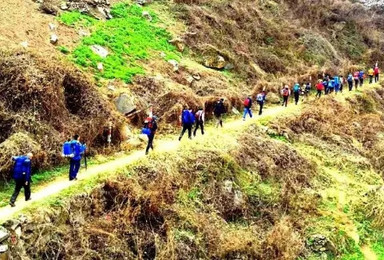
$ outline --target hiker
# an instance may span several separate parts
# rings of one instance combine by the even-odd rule
[[[368,71],[369,80],[369,84],[372,84],[373,83],[374,73],[375,73],[374,68],[370,68]]]
[[[251,111],[252,105],[252,99],[250,95],[244,100],[243,104],[244,102],[244,110],[243,117],[243,121],[245,121],[246,117],[246,116],[248,113],[251,119],[252,117],[252,109]]]
[[[340,79],[340,85],[339,89],[341,93],[342,93],[345,82],[345,79],[341,74]]]
[[[77,180],[77,175],[80,169],[82,156],[85,152],[86,148],[86,145],[80,143],[80,136],[76,134],[71,142],[71,155],[68,157],[72,158],[70,160],[69,179],[70,181],[75,180]]]
[[[335,81],[333,77],[328,83],[328,93],[333,93],[335,89],[335,84],[336,86]]]
[[[305,85],[304,92],[306,97],[308,97],[311,90],[311,83],[309,82],[306,84]]]
[[[359,73],[359,79],[360,87],[362,87],[364,83],[365,74],[363,70],[362,69]]]
[[[350,91],[352,91],[353,87],[353,77],[352,73],[349,73],[347,79],[349,90]]]
[[[324,79],[322,83],[324,87],[324,94],[327,95],[329,90],[328,86],[329,84],[329,80],[328,79]]]
[[[145,152],[146,155],[148,155],[150,149],[154,150],[153,145],[154,138],[157,130],[158,128],[157,121],[157,117],[155,116],[151,116],[153,117],[147,117],[145,121],[144,122],[144,128],[143,133],[145,133],[148,137],[148,143]]]
[[[287,106],[289,97],[291,93],[289,88],[288,85],[284,85],[286,86],[282,89],[281,93],[283,97],[283,102],[282,106],[288,107]]]
[[[355,71],[353,76],[355,83],[355,89],[357,90],[358,89],[359,79],[359,71]]]
[[[294,97],[295,103],[295,105],[297,105],[300,97],[301,89],[299,83],[296,83],[293,88]]]
[[[222,97],[215,105],[213,112],[214,115],[216,119],[216,128],[220,127],[219,126],[223,127],[223,124],[222,117],[225,112],[224,100]]]
[[[322,81],[323,80],[319,80],[317,84],[316,83],[316,88],[317,92],[316,97],[320,98],[324,89],[324,85]]]
[[[193,125],[195,122],[195,118],[192,110],[185,107],[182,112],[181,118],[182,126],[183,128],[178,140],[181,141],[182,138],[185,132],[188,130],[188,138],[191,139],[192,139],[192,129]]]
[[[259,106],[259,115],[262,115],[262,112],[264,104],[266,100],[266,93],[267,92],[263,91],[257,95],[256,100]]]
[[[204,135],[204,127],[205,117],[205,113],[202,107],[201,106],[195,114],[195,118],[196,124],[194,132],[194,136],[196,136],[196,133],[199,128],[201,129],[201,134]]]
[[[333,79],[334,84],[334,88],[336,95],[340,90],[340,79],[338,75],[335,75]]]
[[[12,196],[10,200],[10,205],[11,207],[15,207],[15,203],[18,196],[22,187],[24,190],[25,197],[25,201],[29,201],[31,198],[31,191],[30,187],[31,179],[31,161],[33,157],[33,153],[28,153],[27,155],[17,156],[12,157],[13,162],[14,160],[13,178],[15,181],[15,188]]]
[[[378,66],[376,65],[374,69],[374,74],[375,82],[376,84],[379,80],[379,77],[380,71]]]

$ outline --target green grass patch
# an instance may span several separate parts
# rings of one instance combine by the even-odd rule
[[[112,7],[111,12],[113,19],[105,21],[94,21],[87,16],[76,12],[65,13],[58,19],[65,24],[71,26],[92,26],[92,31],[91,35],[83,38],[79,46],[75,48],[72,54],[72,58],[76,64],[86,68],[90,68],[95,73],[96,77],[108,79],[121,79],[127,83],[131,82],[133,76],[145,73],[144,69],[139,63],[151,58],[160,58],[162,52],[164,60],[180,60],[180,56],[175,47],[168,42],[172,36],[164,29],[155,25],[160,22],[156,14],[149,9],[125,3],[118,3]],[[109,55],[103,58],[93,52],[91,48],[94,44],[101,46],[109,51]],[[153,19],[152,21],[147,20],[142,14],[144,10],[149,12]],[[97,63],[103,63],[103,71],[97,71]]]

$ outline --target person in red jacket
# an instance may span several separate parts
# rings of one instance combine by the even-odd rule
[[[316,83],[316,88],[317,92],[316,97],[320,98],[322,94],[322,93],[324,90],[324,86],[322,82],[322,80],[319,80],[317,84]]]
[[[289,89],[288,85],[284,85],[286,86],[282,89],[281,93],[283,97],[283,106],[287,107],[289,97],[291,93],[290,89]]]
[[[378,66],[376,65],[374,69],[374,73],[375,83],[379,81],[379,77],[380,71]]]

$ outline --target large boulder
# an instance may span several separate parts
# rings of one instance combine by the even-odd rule
[[[134,98],[125,93],[123,93],[115,100],[115,104],[118,111],[123,114],[126,115],[127,115],[135,111],[137,107],[134,101]]]
[[[215,55],[211,56],[206,56],[204,59],[204,66],[210,68],[217,69],[221,70],[225,68],[227,64],[227,62],[223,56],[219,55]]]

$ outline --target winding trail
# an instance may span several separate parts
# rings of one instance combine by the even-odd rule
[[[105,163],[92,166],[87,169],[89,170],[82,170],[79,174],[78,181],[72,182],[65,176],[59,177],[50,183],[34,188],[32,185],[32,200],[27,202],[23,200],[23,195],[21,191],[15,207],[7,206],[0,208],[0,223],[1,223],[21,213],[33,204],[41,202],[47,198],[55,195],[65,190],[78,183],[85,183],[88,181],[101,175],[105,175],[109,172],[115,172],[121,170],[143,158],[145,158],[144,150],[140,150]],[[300,111],[302,104],[295,106],[291,104],[288,108],[277,106],[265,109],[262,116],[257,116],[244,122],[240,118],[236,120],[228,120],[228,122],[224,122],[224,128],[233,130],[240,129],[247,123],[256,122],[257,120],[274,118],[280,115],[288,116]],[[181,143],[177,139],[177,135],[174,140],[155,140],[155,151],[158,153],[176,150],[182,142],[187,142],[187,139],[185,135]],[[215,128],[211,127],[207,127],[207,132],[214,132]],[[195,139],[203,139],[209,137],[209,135],[195,137]]]

